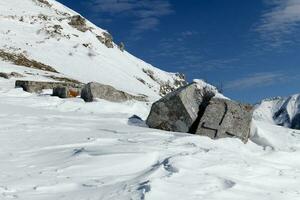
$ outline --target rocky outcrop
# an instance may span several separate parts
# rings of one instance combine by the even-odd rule
[[[90,27],[87,26],[85,18],[84,18],[79,15],[75,15],[71,17],[70,20],[69,25],[73,27],[82,32],[86,32],[86,31],[90,30]]]
[[[98,99],[102,99],[113,102],[124,102],[130,100],[147,101],[147,98],[144,96],[135,96],[122,91],[118,90],[111,86],[93,82],[90,83],[86,84],[83,88],[81,92],[81,98],[82,98],[87,102],[91,102],[98,98]]]
[[[37,69],[45,71],[53,72],[58,73],[54,68],[50,66],[37,61],[32,59],[27,58],[25,55],[21,54],[11,53],[7,51],[3,50],[0,49],[0,58],[4,61],[10,62],[16,65],[21,66],[25,66],[25,67]]]
[[[166,96],[153,104],[149,115],[145,123],[151,128],[161,129],[166,131],[183,132],[207,136],[213,139],[228,137],[235,137],[240,139],[244,142],[247,142],[250,132],[250,128],[253,112],[253,108],[251,105],[238,103],[224,98],[217,98],[222,97],[215,88],[209,85],[205,85],[196,83],[192,83],[166,95]]]
[[[104,35],[102,36],[98,35],[96,36],[98,40],[102,43],[108,48],[114,48],[113,39],[113,38],[109,33],[105,32],[101,33]]]
[[[152,128],[160,129],[169,131],[182,132],[188,132],[193,124],[197,118],[200,107],[204,107],[204,104],[208,103],[211,98],[215,95],[215,91],[213,91],[208,88],[199,88],[197,83],[193,83],[179,89],[175,91],[170,93],[152,105],[151,111],[146,121],[147,125]]]
[[[243,104],[229,100],[225,99],[213,98],[205,109],[203,116],[202,116],[199,124],[195,133],[200,135],[207,136],[213,139],[223,138],[228,137],[235,137],[240,139],[246,143],[249,137],[250,131],[250,126],[252,119],[253,110],[253,106],[247,104]]]
[[[53,6],[47,1],[45,0],[34,0],[35,2],[41,5],[43,5],[49,7],[49,8]]]
[[[123,53],[125,49],[125,45],[122,41],[118,46],[119,50],[120,49]]]
[[[2,78],[9,79],[13,77],[16,78],[24,77],[24,76],[16,72],[7,73],[1,72],[0,73],[0,77]]]
[[[18,88],[23,88],[23,90],[32,93],[38,93],[45,89],[53,89],[57,87],[70,87],[77,88],[79,87],[78,84],[61,82],[47,82],[31,81],[21,80],[17,80],[15,83],[15,87]]]

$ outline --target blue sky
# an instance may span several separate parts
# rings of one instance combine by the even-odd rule
[[[300,0],[75,0],[59,0],[60,2],[77,11],[94,23],[110,32],[114,37],[115,42],[124,42],[127,50],[136,56],[164,70],[185,73],[189,80],[200,78],[223,88],[225,95],[237,100],[254,103],[264,98],[279,96],[285,96],[300,92]]]

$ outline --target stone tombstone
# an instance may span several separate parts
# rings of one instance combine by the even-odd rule
[[[215,94],[215,93],[206,88],[199,88],[197,83],[191,83],[172,92],[168,94],[153,104],[149,115],[145,123],[151,128],[159,129],[168,131],[183,132],[189,132],[191,128],[198,116],[199,108],[203,107],[205,106],[200,106],[207,103]]]
[[[230,100],[224,99],[213,98],[207,106],[196,131],[196,134],[211,137],[209,138],[215,139],[229,137],[235,137],[241,139],[245,143],[247,142],[250,134],[250,130],[253,112],[253,106],[247,104],[243,104],[235,102]]]

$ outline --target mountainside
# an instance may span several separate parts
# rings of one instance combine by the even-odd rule
[[[215,140],[202,136],[151,129],[145,125],[145,120],[149,114],[151,105],[154,100],[184,83],[182,75],[164,72],[136,58],[114,43],[108,32],[97,27],[80,16],[75,12],[52,0],[0,0],[0,7],[0,179],[0,200],[18,199],[23,200],[186,200],[206,199],[211,200],[300,200],[300,131],[278,126],[277,123],[292,128],[293,120],[298,119],[300,95],[264,101],[257,107],[252,121],[251,136],[246,144],[237,138],[223,138]],[[55,81],[84,82],[95,81],[113,86],[128,93],[148,95],[150,102],[135,101],[111,102],[101,99],[87,103],[78,97],[62,99],[51,95],[49,89],[39,93],[29,93],[14,87],[15,79],[47,81]],[[195,80],[200,88],[214,91],[217,98],[227,98],[217,92],[216,88],[200,80]],[[215,113],[226,113],[218,109]]]
[[[34,80],[43,80],[47,81],[60,80],[56,77],[64,77],[85,83],[94,81],[114,86],[119,89],[132,94],[143,94],[155,99],[184,83],[184,77],[179,74],[165,72],[148,64],[125,51],[123,45],[116,45],[108,32],[96,26],[82,17],[77,13],[67,8],[54,0],[0,0],[0,72],[10,73],[16,72],[25,79]]]
[[[262,101],[260,105],[258,105],[254,115],[254,118],[258,120],[266,121],[270,123],[290,128],[295,129],[300,129],[300,95],[296,94],[288,97],[280,97],[272,99]]]
[[[61,99],[47,95],[30,94],[19,88],[13,88],[10,80],[0,78],[0,161],[0,199],[41,200],[145,200],[176,199],[195,200],[203,199],[216,200],[222,199],[229,200],[251,200],[256,199],[263,200],[267,199],[278,200],[298,200],[300,196],[299,182],[300,180],[299,163],[300,149],[300,131],[277,126],[264,121],[253,120],[253,135],[247,145],[236,138],[225,138],[217,140],[212,140],[207,137],[149,129],[141,123],[130,118],[134,113],[145,119],[149,112],[149,107],[142,102],[113,103],[102,100],[91,103],[84,103],[81,98]]]

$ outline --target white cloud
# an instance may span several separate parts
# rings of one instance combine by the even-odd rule
[[[300,25],[300,0],[270,0],[266,1],[268,6],[272,7],[266,11],[262,14],[260,22],[255,30],[261,34],[262,39],[268,42],[273,46],[279,46],[284,43],[288,43],[293,42],[293,38],[291,38],[291,34],[295,31],[298,25]]]
[[[225,84],[224,89],[230,89],[228,90],[237,89],[242,89],[249,88],[266,86],[275,84],[275,83],[288,81],[290,77],[285,74],[280,72],[265,72],[263,73],[259,73],[253,74],[247,77],[229,82]]]
[[[110,15],[111,18],[120,16],[125,17],[129,17],[133,18],[133,22],[132,22],[134,26],[132,32],[133,34],[137,34],[148,30],[155,29],[159,25],[161,17],[168,15],[174,12],[171,5],[168,0],[92,0],[92,4],[91,2],[90,5],[94,11],[100,14],[104,13]]]

